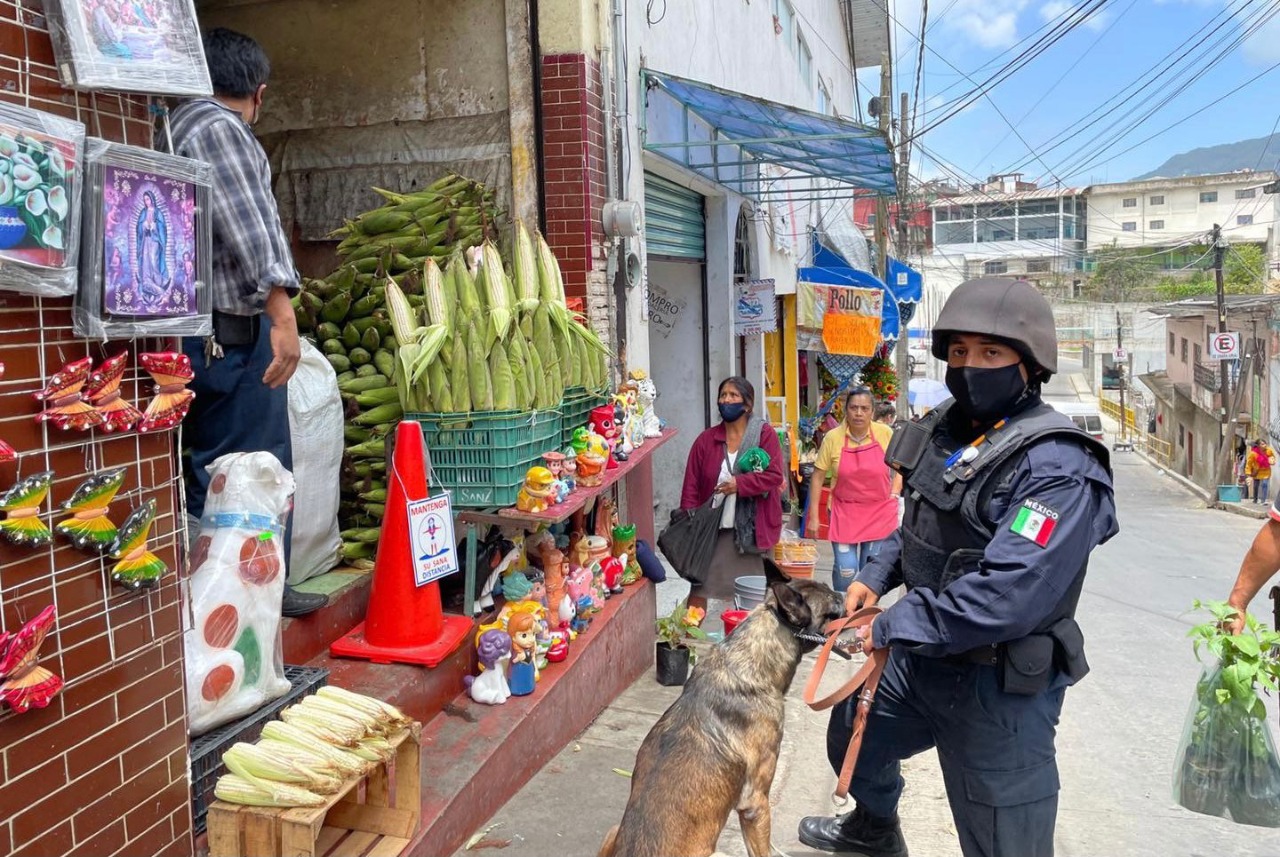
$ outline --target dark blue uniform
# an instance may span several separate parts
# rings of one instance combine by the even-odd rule
[[[874,621],[874,645],[891,647],[891,655],[872,708],[850,792],[861,807],[879,817],[894,816],[902,788],[900,761],[936,746],[962,850],[966,857],[1046,857],[1052,853],[1059,784],[1053,741],[1066,687],[1086,669],[1073,613],[1091,550],[1119,531],[1105,450],[1071,431],[1067,421],[1040,405],[1023,420],[1013,419],[1004,450],[991,453],[992,441],[980,443],[961,460],[970,438],[950,429],[946,416],[934,420],[926,450],[907,474],[904,528],[884,543],[879,556],[857,579],[881,595],[905,581],[910,591]],[[828,735],[828,757],[838,773],[850,738],[856,696],[834,709]],[[1040,683],[1009,692],[1023,677],[1010,671],[1010,662],[1044,674]],[[953,474],[972,460],[993,459],[977,478],[955,480]],[[1009,647],[1008,643],[1051,634],[1044,649]],[[1047,652],[1051,662],[1037,664],[1039,651]]]

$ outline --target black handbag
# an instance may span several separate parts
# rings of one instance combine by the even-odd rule
[[[693,509],[676,509],[671,512],[670,521],[658,536],[658,548],[674,569],[681,577],[695,584],[703,583],[714,552],[716,539],[720,528],[721,509],[713,504],[715,495],[705,503]]]

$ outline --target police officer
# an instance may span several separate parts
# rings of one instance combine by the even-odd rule
[[[834,817],[807,817],[800,824],[799,840],[819,850],[877,857],[907,857],[896,811],[903,786],[899,762],[936,746],[962,852],[967,857],[1046,857],[1052,855],[1059,783],[1053,739],[1066,688],[1088,672],[1075,611],[1091,551],[1118,531],[1107,449],[1041,401],[1041,384],[1057,370],[1057,341],[1051,306],[1032,284],[1011,278],[982,278],[961,284],[946,303],[933,330],[932,354],[947,363],[946,383],[954,398],[919,421],[900,425],[886,459],[906,477],[904,523],[849,588],[847,609],[874,604],[880,596],[904,582],[908,592],[876,618],[862,642],[864,652],[889,646],[890,656],[869,714],[850,792],[857,801],[853,811]],[[834,708],[828,731],[828,757],[839,772],[851,735],[857,695]]]

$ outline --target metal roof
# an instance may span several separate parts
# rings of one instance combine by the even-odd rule
[[[1217,314],[1216,296],[1210,294],[1152,307],[1146,310],[1154,315],[1177,318],[1186,318]],[[1223,303],[1229,315],[1233,311],[1246,311],[1258,309],[1266,309],[1280,303],[1280,294],[1226,295]]]
[[[660,88],[713,129],[709,140],[659,140],[646,133],[645,149],[665,155],[680,150],[739,148],[745,157],[739,163],[714,157],[708,163],[688,163],[678,158],[671,159],[695,171],[712,170],[715,176],[726,166],[771,164],[792,171],[791,175],[765,180],[752,176],[714,179],[758,200],[790,191],[813,198],[825,198],[828,193],[812,188],[811,178],[825,179],[845,185],[844,191],[864,190],[885,194],[897,193],[887,143],[878,129],[647,69],[642,71],[647,89]]]
[[[1082,195],[1084,190],[1080,188],[1048,188],[1013,193],[982,191],[976,191],[957,196],[940,198],[930,206],[933,208],[946,207],[959,205],[1055,199],[1060,197]]]

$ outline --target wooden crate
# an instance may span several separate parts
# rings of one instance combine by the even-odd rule
[[[299,808],[252,807],[216,801],[210,805],[207,818],[209,857],[396,857],[406,848],[417,829],[420,815],[420,724],[416,723],[388,738],[396,751],[392,761],[378,766],[367,777],[350,779],[323,806]]]

